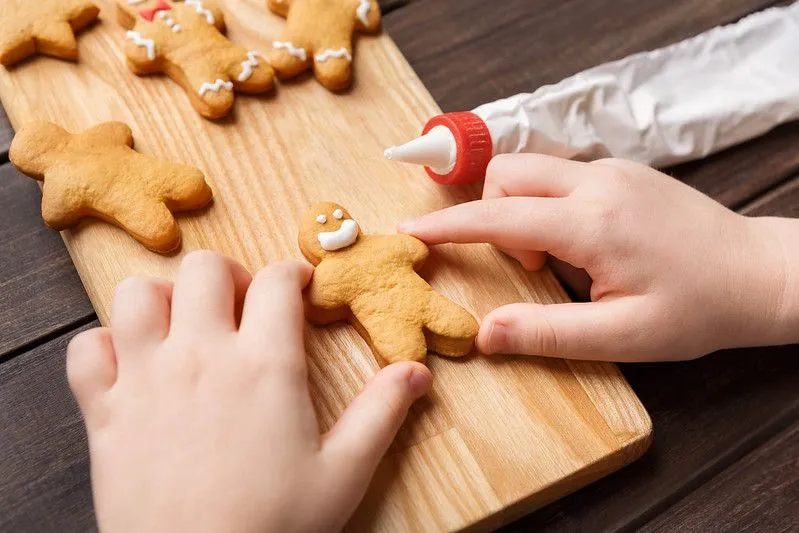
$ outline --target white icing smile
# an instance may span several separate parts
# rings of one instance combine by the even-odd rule
[[[335,231],[318,233],[318,239],[320,244],[323,249],[327,251],[335,251],[350,246],[357,240],[359,228],[357,223],[351,219],[347,219],[342,221],[340,228]]]

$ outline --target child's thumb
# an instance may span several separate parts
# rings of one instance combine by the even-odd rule
[[[377,373],[360,394],[352,403],[329,433],[325,437],[325,453],[329,456],[350,475],[361,472],[364,490],[375,469],[392,442],[403,423],[410,407],[414,402],[429,391],[432,383],[432,374],[423,364],[412,362],[401,362],[387,366]]]
[[[578,359],[615,360],[629,360],[635,356],[624,350],[631,347],[632,337],[635,333],[633,313],[629,312],[629,305],[621,299],[611,302],[555,304],[551,305],[531,304],[511,304],[496,309],[487,315],[483,321],[477,339],[477,348],[485,354],[502,353],[560,357]]]

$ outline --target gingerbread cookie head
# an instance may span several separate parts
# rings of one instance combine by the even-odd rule
[[[348,248],[356,243],[361,233],[359,225],[342,206],[331,202],[320,202],[307,211],[301,220],[299,235],[299,244],[302,252],[315,266],[328,254]]]

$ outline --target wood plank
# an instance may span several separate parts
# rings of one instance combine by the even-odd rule
[[[603,532],[635,530],[666,507],[767,438],[799,413],[799,399],[796,395],[796,384],[799,379],[799,346],[720,352],[692,362],[661,364],[621,365],[622,370],[650,413],[655,431],[654,442],[649,451],[636,463],[521,520],[505,531],[590,531]]]
[[[509,0],[501,3],[476,0],[420,0],[386,17],[385,26],[438,103],[445,111],[468,110],[484,103],[553,83],[590,67],[638,52],[658,48],[687,38],[720,24],[732,22],[749,13],[779,2],[771,0],[710,0],[703,3],[690,0],[661,1],[619,0],[608,2],[543,0],[536,2]],[[729,206],[741,205],[799,168],[799,153],[795,148],[799,140],[799,125],[790,125],[764,137],[686,167],[678,167],[670,172]],[[755,169],[747,167],[746,162],[759,161]]]
[[[777,216],[799,218],[799,176],[796,176],[767,194],[746,206],[741,209],[741,213],[751,216]]]
[[[67,385],[64,358],[67,342],[76,331],[55,339],[0,365],[0,446],[0,531],[19,532],[25,531],[74,533],[96,531],[90,486],[88,449],[82,418]]]
[[[734,532],[747,531],[761,531],[786,532],[799,530],[799,441],[799,420],[704,485],[686,497],[641,529],[642,532],[655,532],[676,531],[687,532],[724,531]]]
[[[205,172],[216,195],[213,205],[202,214],[181,218],[185,251],[211,247],[236,258],[253,270],[276,258],[301,257],[296,245],[297,221],[309,204],[331,198],[345,205],[369,232],[393,232],[396,221],[477,195],[477,188],[458,191],[437,186],[418,169],[397,166],[383,159],[382,148],[417,131],[427,116],[440,112],[387,35],[359,38],[355,62],[356,86],[345,95],[332,95],[312,80],[284,84],[274,98],[237,97],[235,116],[216,124],[202,119],[190,108],[182,91],[173,82],[158,77],[136,78],[125,68],[121,50],[124,32],[110,18],[113,1],[102,0],[102,22],[80,36],[81,62],[73,64],[41,58],[0,73],[0,94],[14,125],[36,118],[52,119],[75,131],[105,120],[120,119],[132,125],[139,150],[174,161],[192,162]],[[434,357],[430,364],[437,378],[429,408],[414,415],[407,433],[409,446],[397,450],[392,460],[403,467],[384,470],[404,482],[378,479],[377,486],[389,486],[376,505],[365,510],[351,526],[356,529],[388,529],[403,522],[420,527],[432,520],[456,529],[491,518],[512,502],[516,513],[526,512],[637,457],[649,442],[649,418],[613,365],[522,359],[500,363],[477,357],[457,362]],[[564,294],[549,272],[527,276],[515,263],[486,246],[462,247],[438,247],[426,272],[433,285],[480,316],[501,303],[523,300],[562,302]],[[113,286],[126,275],[142,273],[172,277],[182,254],[165,257],[150,253],[108,224],[87,222],[64,237],[101,321],[106,322]],[[323,427],[328,427],[377,367],[369,349],[350,327],[311,329],[307,342],[313,363],[311,377]],[[443,489],[435,477],[445,453],[430,454],[435,468],[419,469],[412,460],[414,447],[424,442],[443,447],[450,441],[430,439],[454,429],[464,446],[455,448],[463,465],[474,459],[484,476],[463,477],[490,486],[501,505],[476,505],[461,513],[457,494]],[[285,21],[267,12],[261,0],[231,0],[225,4],[230,37],[252,49],[264,49],[281,31]],[[436,516],[421,513],[413,487],[421,487],[443,504],[430,509]],[[92,106],[76,106],[74,101],[90,101]],[[413,436],[433,432],[425,441]]]
[[[0,105],[0,163],[7,161],[7,154],[13,134],[13,129],[3,108]]]
[[[0,322],[5,327],[0,339],[0,361],[8,353],[77,322],[86,321],[94,312],[59,234],[43,225],[40,213],[41,193],[34,181],[20,174],[9,163],[0,167]]]

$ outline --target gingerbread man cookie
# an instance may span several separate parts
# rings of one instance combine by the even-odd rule
[[[196,110],[204,117],[214,119],[223,118],[230,110],[234,102],[234,90],[243,93],[262,93],[272,89],[274,82],[274,71],[267,61],[256,52],[231,43],[223,34],[225,25],[222,11],[209,0],[191,0],[168,2],[164,0],[117,0],[118,16],[121,25],[127,29],[125,52],[129,68],[138,75],[163,72],[183,87]]]
[[[37,53],[75,61],[79,55],[74,33],[95,21],[100,10],[88,0],[1,0],[0,5],[0,64],[9,66]]]
[[[317,267],[305,294],[307,319],[313,323],[325,324],[341,320],[349,320],[369,344],[380,362],[391,363],[403,360],[423,361],[428,350],[445,356],[461,356],[470,353],[479,326],[469,312],[433,290],[431,286],[416,273],[428,256],[428,248],[419,240],[406,235],[362,235],[358,225],[344,208],[334,203],[319,203],[307,212],[301,221],[299,233],[299,245],[304,256]]]
[[[42,216],[49,227],[60,230],[74,225],[87,216],[96,217],[119,226],[151,250],[164,253],[174,250],[181,244],[179,228],[171,212],[202,208],[211,200],[212,194],[201,172],[193,167],[160,161],[134,151],[132,132],[128,126],[119,122],[102,123],[79,134],[71,134],[55,124],[41,121],[27,124],[18,131],[11,144],[9,158],[18,169],[29,176],[43,182]]]
[[[287,18],[286,28],[278,41],[274,41],[270,61],[281,78],[289,78],[299,74],[312,66],[317,79],[329,90],[341,90],[350,86],[352,75],[352,44],[354,31],[377,32],[381,23],[380,9],[377,0],[267,0],[268,7],[274,12]]]

